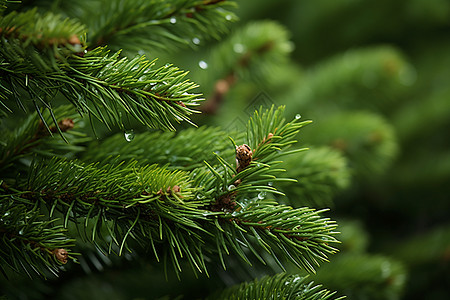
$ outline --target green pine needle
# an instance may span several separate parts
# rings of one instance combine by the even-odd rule
[[[284,273],[282,273],[272,276],[267,276],[253,281],[230,287],[207,298],[208,299],[245,300],[275,299],[310,300],[321,300],[330,299],[335,293],[321,288],[321,285],[315,285],[312,281],[308,281],[308,277],[303,277],[296,275],[288,275]],[[343,299],[341,298],[333,298],[336,299]]]

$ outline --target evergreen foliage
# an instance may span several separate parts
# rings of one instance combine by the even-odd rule
[[[448,53],[449,5],[444,1],[318,1],[138,0],[30,0],[16,1],[0,0],[0,229],[0,298],[10,299],[224,299],[342,299],[436,299],[448,299],[448,177],[450,170],[448,143],[444,134],[449,128]]]
[[[238,286],[231,287],[224,291],[216,295],[212,299],[278,299],[329,299],[333,294],[326,290],[319,290],[321,286],[315,285],[314,287],[313,282],[307,282],[307,277],[303,277],[293,275],[289,276],[284,274],[278,274],[272,277],[265,277],[250,283],[244,283]]]

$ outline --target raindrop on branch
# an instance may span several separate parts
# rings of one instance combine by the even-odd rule
[[[301,115],[300,114],[296,114],[295,119],[297,119],[297,120],[301,118]]]
[[[178,21],[177,20],[175,17],[171,17],[170,19],[170,23],[173,24],[174,24]]]
[[[237,53],[243,53],[245,50],[245,46],[239,43],[237,43],[233,45],[233,51]]]
[[[201,60],[198,64],[201,69],[207,69],[208,67],[208,65],[205,61]]]
[[[131,142],[134,139],[135,135],[133,130],[132,129],[127,131],[124,134],[125,139],[127,142]]]

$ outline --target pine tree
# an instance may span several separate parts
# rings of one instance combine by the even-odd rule
[[[211,38],[220,38],[236,16],[229,10],[234,4],[224,1],[79,1],[69,2],[12,3],[2,0],[0,26],[0,55],[2,124],[0,209],[2,238],[0,246],[1,265],[7,297],[31,297],[47,294],[39,289],[40,277],[56,282],[56,277],[78,272],[89,265],[88,260],[100,270],[107,265],[119,268],[126,258],[156,267],[159,280],[176,276],[181,281],[189,268],[195,276],[213,277],[218,274],[218,266],[227,271],[235,265],[267,264],[270,269],[291,264],[311,274],[336,251],[336,223],[325,216],[325,210],[293,206],[276,201],[277,183],[294,181],[283,176],[280,158],[305,150],[294,146],[298,134],[309,122],[294,118],[290,121],[285,120],[283,106],[258,109],[249,117],[245,131],[229,131],[209,126],[197,128],[191,120],[203,98],[197,84],[188,79],[187,72],[169,63],[161,65],[143,53],[148,50],[167,51]],[[289,275],[281,273],[218,291],[211,299],[256,299],[271,297],[303,299],[329,299],[335,294],[313,283],[304,275]],[[279,45],[254,40],[259,54]],[[32,279],[33,290],[14,290],[26,281],[24,275]],[[144,293],[150,298],[162,296],[150,288]],[[65,298],[76,297],[70,290],[60,291]],[[232,63],[244,66],[249,62],[242,58]],[[279,30],[268,23],[267,30]],[[248,31],[262,29],[256,25]],[[199,295],[207,296],[208,289]]]

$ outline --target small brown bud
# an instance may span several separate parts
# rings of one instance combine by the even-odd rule
[[[252,158],[253,153],[251,149],[248,145],[244,144],[243,145],[237,146],[236,147],[236,169],[237,173],[241,172],[243,169],[250,165]]]
[[[62,132],[65,132],[71,129],[73,129],[74,125],[74,121],[71,119],[69,117],[58,122],[58,125]]]
[[[64,264],[66,264],[68,260],[68,253],[65,249],[61,248],[57,248],[59,249],[54,249],[52,253],[54,254],[57,260]]]
[[[81,44],[80,40],[79,39],[76,35],[72,35],[69,39],[68,42],[73,45],[77,45]]]
[[[172,189],[172,190],[174,193],[178,193],[182,190],[181,189],[178,185],[174,185]]]

